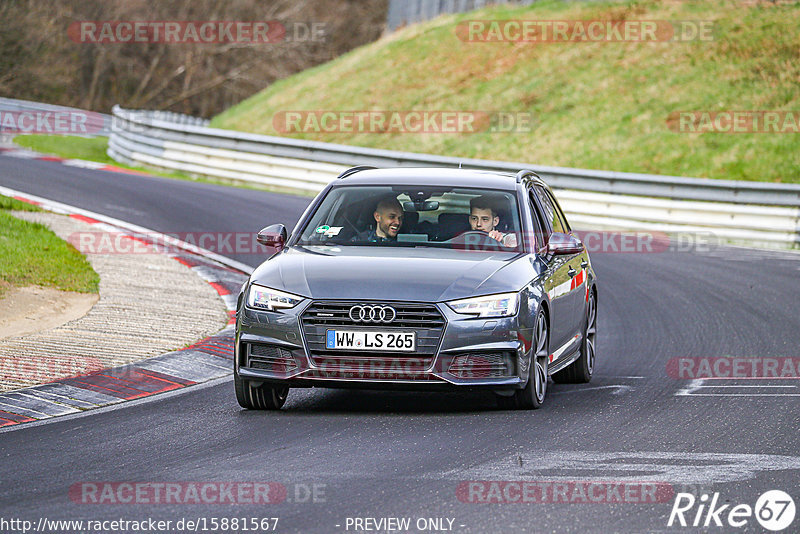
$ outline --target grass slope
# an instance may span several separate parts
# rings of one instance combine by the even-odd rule
[[[24,286],[35,285],[51,287],[63,290],[91,293],[98,293],[99,278],[85,257],[70,244],[59,238],[43,224],[27,222],[9,215],[8,210],[39,211],[34,206],[0,195],[0,295],[11,286]]]
[[[320,66],[282,80],[214,118],[211,126],[281,136],[273,127],[273,116],[289,110],[488,110],[531,113],[536,126],[530,132],[509,133],[434,134],[304,133],[292,137],[391,149],[562,166],[675,175],[800,183],[800,133],[679,133],[670,129],[669,115],[681,111],[776,110],[800,112],[800,4],[745,3],[721,0],[689,2],[634,1],[623,3],[544,1],[525,7],[493,7],[466,14],[443,16],[424,24],[408,27]],[[482,19],[523,19],[549,20],[681,20],[714,21],[713,41],[640,43],[470,43],[458,39],[455,29],[459,21]]]

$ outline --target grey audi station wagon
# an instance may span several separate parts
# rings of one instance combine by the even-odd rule
[[[234,367],[235,393],[240,406],[250,409],[280,409],[292,387],[445,389],[487,389],[494,392],[501,409],[536,409],[544,402],[550,377],[556,382],[589,382],[595,365],[597,282],[586,248],[574,235],[550,188],[530,169],[513,174],[461,169],[431,168],[378,169],[360,165],[344,172],[312,201],[290,235],[282,224],[271,225],[259,232],[258,241],[276,251],[252,273],[238,297]]]

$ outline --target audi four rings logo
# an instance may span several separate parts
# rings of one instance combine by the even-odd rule
[[[380,305],[368,306],[357,305],[350,308],[349,316],[352,321],[357,322],[390,323],[395,319],[396,315],[395,309],[389,306],[378,306]]]

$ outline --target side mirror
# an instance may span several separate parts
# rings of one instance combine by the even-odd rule
[[[580,253],[585,249],[581,241],[572,235],[558,232],[552,233],[548,242],[547,249],[550,254],[557,255],[568,255]]]
[[[287,240],[287,230],[283,224],[275,224],[262,229],[257,233],[257,242],[265,246],[275,248],[276,252],[280,252],[284,247]]]

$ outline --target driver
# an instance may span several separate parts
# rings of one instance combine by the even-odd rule
[[[516,247],[517,242],[515,233],[509,233],[505,234],[495,229],[500,220],[495,200],[485,194],[481,196],[475,197],[470,200],[470,212],[469,221],[472,231],[478,231],[486,233],[493,239],[499,242],[504,246],[509,247]]]
[[[399,201],[393,196],[389,196],[379,201],[373,214],[376,224],[374,229],[368,229],[354,236],[353,241],[385,242],[397,240],[397,235],[404,219],[404,211]]]

